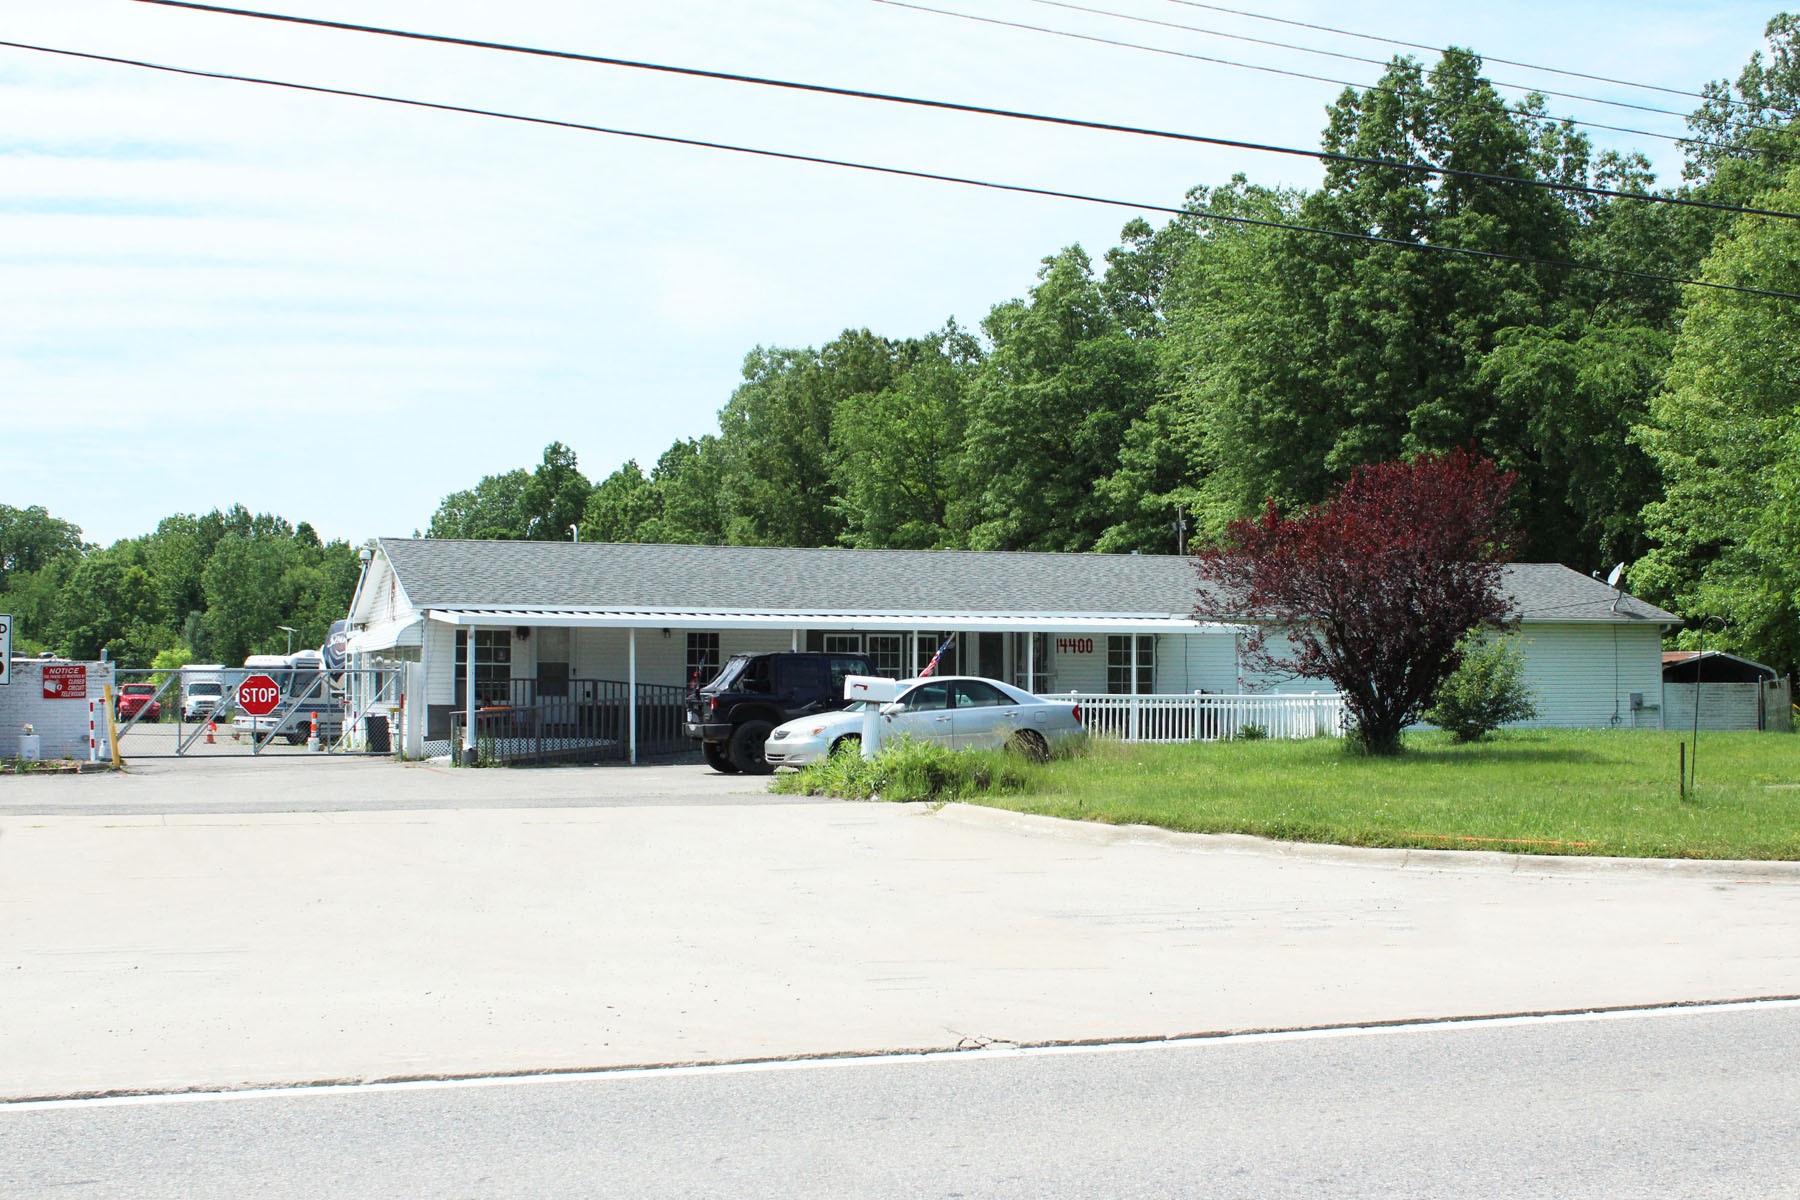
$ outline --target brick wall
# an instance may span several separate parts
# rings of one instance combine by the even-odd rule
[[[88,704],[86,699],[46,699],[43,694],[43,666],[48,665],[69,666],[68,660],[14,658],[11,663],[12,683],[0,687],[0,757],[16,756],[23,724],[32,724],[40,740],[40,754],[44,760],[67,757],[85,761],[88,753]],[[87,670],[87,696],[95,699],[97,728],[100,736],[100,757],[111,758],[105,732],[103,689],[108,684],[116,685],[112,663],[85,663]]]

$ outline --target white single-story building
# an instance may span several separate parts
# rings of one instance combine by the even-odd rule
[[[638,695],[634,713],[677,710],[688,685],[735,653],[795,649],[866,654],[880,674],[915,675],[948,640],[941,671],[1001,678],[1038,693],[1233,694],[1318,690],[1318,682],[1261,678],[1244,670],[1245,625],[1196,615],[1197,581],[1192,560],[1173,556],[1002,552],[918,551],[381,538],[368,559],[350,612],[351,655],[417,662],[429,720],[416,723],[428,742],[448,743],[453,714],[554,698]],[[1519,563],[1505,569],[1505,586],[1523,619],[1519,635],[1545,726],[1659,728],[1662,723],[1662,633],[1679,618],[1558,563]],[[619,732],[635,744],[667,738],[679,746],[679,717],[650,737],[636,727]]]

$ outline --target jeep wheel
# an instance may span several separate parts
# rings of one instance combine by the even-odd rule
[[[730,759],[739,771],[746,774],[770,774],[772,770],[764,756],[764,745],[774,726],[771,722],[762,720],[751,720],[738,727],[733,733],[730,743]]]
[[[738,767],[731,759],[726,745],[718,742],[702,741],[702,751],[706,764],[721,774],[738,773]]]

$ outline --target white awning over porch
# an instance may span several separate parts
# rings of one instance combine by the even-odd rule
[[[576,608],[564,607],[433,607],[425,613],[429,619],[455,626],[503,627],[507,626],[690,629],[926,630],[948,632],[1073,630],[1097,633],[1163,633],[1208,630],[1234,632],[1245,627],[1234,624],[1202,621],[1178,614],[1093,614],[1062,612],[971,613],[935,611],[848,611]]]
[[[419,617],[413,616],[407,619],[384,622],[352,634],[346,641],[346,653],[369,653],[401,647],[420,647],[423,642],[425,621]]]

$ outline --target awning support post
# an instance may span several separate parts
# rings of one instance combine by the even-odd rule
[[[464,766],[475,766],[477,762],[476,707],[476,626],[470,625],[465,627],[466,665],[465,680],[465,732],[461,761]]]
[[[628,719],[627,723],[628,737],[628,762],[635,766],[637,762],[637,717],[638,699],[637,676],[637,629],[634,627],[629,630],[628,645]]]
[[[1025,635],[1026,639],[1026,680],[1025,691],[1036,694],[1035,665],[1035,633],[1028,629]]]

